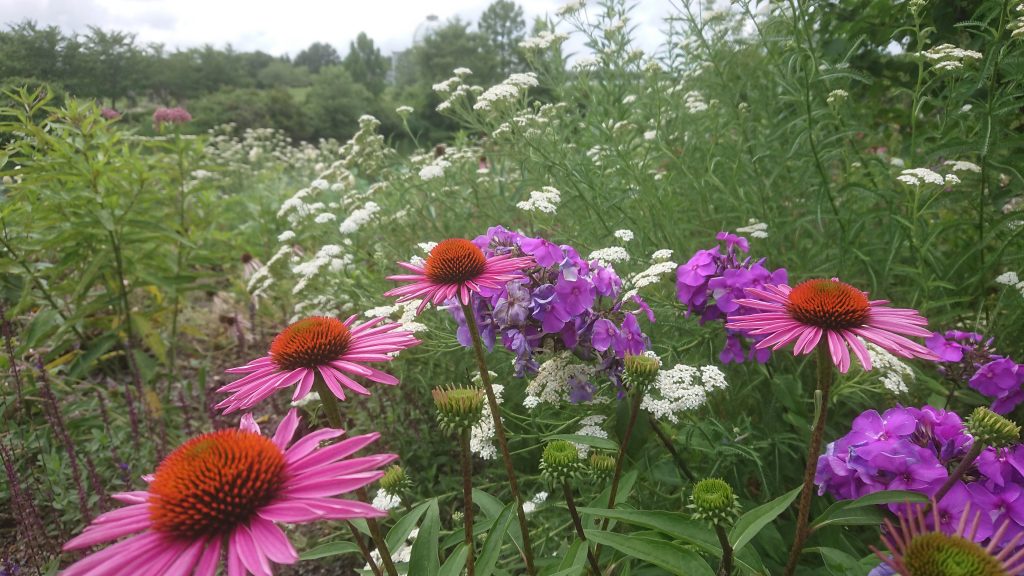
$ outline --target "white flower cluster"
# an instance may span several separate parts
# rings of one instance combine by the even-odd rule
[[[880,373],[878,378],[885,388],[894,394],[902,394],[908,392],[907,382],[913,382],[915,376],[913,370],[889,352],[874,344],[867,342],[867,347],[874,369]]]
[[[443,177],[446,169],[451,164],[442,158],[437,158],[432,163],[425,166],[419,171],[419,176],[422,180],[426,181],[438,178]]]
[[[767,230],[768,224],[759,222],[753,218],[749,218],[747,226],[738,228],[735,230],[739,233],[748,235],[753,238],[761,239],[769,237],[768,236]]]
[[[545,502],[549,495],[548,492],[541,491],[528,501],[523,503],[523,511],[525,514],[529,514],[535,511],[539,506]]]
[[[898,177],[897,175],[897,180],[905,184],[917,186],[923,183],[927,184],[942,185],[953,185],[961,183],[959,177],[951,173],[944,176],[932,170],[925,168],[904,169]]]
[[[634,234],[631,230],[625,229],[614,231],[613,235],[624,242],[629,242],[634,238]]]
[[[413,528],[406,540],[396,549],[391,551],[391,558],[393,562],[401,564],[410,562],[411,557],[412,545],[418,535],[419,528]],[[370,555],[375,565],[381,566],[381,557],[378,549],[370,550]],[[369,573],[371,570],[369,563],[363,567],[363,573]]]
[[[1007,25],[1007,29],[1011,31],[1011,38],[1019,38],[1024,37],[1024,2],[1015,6],[1015,11],[1019,13],[1016,19]]]
[[[614,246],[596,250],[590,253],[587,260],[597,260],[602,266],[608,266],[617,262],[627,262],[631,259],[628,253],[623,247]]]
[[[566,401],[568,397],[570,379],[587,380],[594,374],[596,368],[592,366],[574,362],[574,357],[570,351],[563,351],[541,364],[537,373],[526,388],[526,397],[523,402],[524,406],[531,409],[544,402],[556,405]]]
[[[480,421],[471,429],[470,444],[470,450],[485,460],[492,460],[497,458],[497,450],[494,444],[494,439],[496,432],[492,415],[490,410],[489,403],[484,403]],[[502,403],[502,397],[504,386],[496,384],[492,384],[494,394],[499,405]]]
[[[981,167],[969,161],[962,161],[946,160],[943,165],[949,166],[953,172],[962,172],[964,171],[977,173],[981,173]]]
[[[404,330],[415,333],[427,330],[427,326],[416,321],[416,309],[422,300],[413,300],[411,301],[390,305],[379,306],[365,311],[364,314],[367,318],[376,318],[385,317],[392,318],[394,314],[399,314],[397,322],[401,324]]]
[[[292,266],[292,272],[300,278],[293,288],[292,293],[298,295],[308,284],[325,266],[334,272],[340,272],[353,263],[353,257],[345,252],[341,246],[328,244],[321,247],[311,260]]]
[[[545,186],[539,191],[532,191],[528,200],[518,202],[516,205],[519,209],[526,211],[538,211],[553,214],[557,211],[557,207],[560,202],[560,191],[553,187],[549,186]]]
[[[652,254],[651,259],[653,261],[663,261],[668,260],[672,258],[674,252],[670,249],[659,249]]]
[[[478,97],[473,107],[474,110],[489,110],[495,102],[508,101],[515,99],[522,92],[529,88],[538,86],[538,82],[536,73],[530,72],[525,73],[513,73],[503,82],[489,88]]]
[[[600,415],[592,415],[584,418],[579,423],[581,427],[575,432],[576,435],[608,439],[608,432],[603,429],[602,425],[606,419],[606,416]],[[586,458],[589,454],[591,447],[585,444],[574,443],[581,458]]]
[[[553,33],[547,30],[543,30],[535,36],[527,38],[519,42],[519,47],[525,50],[536,49],[541,50],[549,48],[553,45],[558,45],[568,39],[568,35],[561,33]]]
[[[291,246],[285,245],[280,247],[273,257],[267,261],[266,265],[253,273],[248,282],[247,289],[255,302],[262,298],[273,283],[274,278],[270,275],[271,267],[293,251]]]
[[[394,509],[401,505],[401,500],[399,496],[390,493],[382,488],[376,494],[371,504],[374,507],[380,510],[387,511]]]
[[[833,105],[837,105],[845,101],[849,96],[848,92],[842,89],[837,89],[830,92],[826,99],[828,104]]]
[[[368,201],[364,206],[353,211],[350,214],[339,226],[339,232],[343,235],[351,234],[370,221],[375,214],[380,211],[379,205],[372,201]]]
[[[631,276],[626,279],[626,284],[631,288],[623,294],[622,300],[628,300],[641,289],[659,282],[663,276],[674,273],[678,265],[674,262],[669,260],[662,260],[654,263],[646,269]],[[671,256],[671,251],[669,250],[668,256]]]
[[[464,67],[458,67],[453,70],[453,74],[460,78],[464,78],[467,76],[472,74],[472,70],[468,68]]]
[[[1013,287],[1019,291],[1022,297],[1024,297],[1024,281],[1020,280],[1017,273],[1013,271],[1008,271],[996,277],[995,281],[1000,284]]]
[[[600,66],[600,62],[597,57],[588,55],[577,58],[572,65],[574,71],[586,71],[595,70]]]
[[[706,111],[708,109],[708,105],[704,100],[702,95],[698,92],[694,91],[689,91],[684,96],[686,109],[691,113],[697,113]]]
[[[559,16],[565,16],[573,14],[582,9],[586,5],[586,0],[571,0],[557,9],[555,13]]]
[[[408,116],[414,112],[414,108],[407,105],[403,105],[396,108],[395,112],[401,116]]]
[[[930,61],[934,62],[934,68],[940,70],[954,70],[962,68],[965,62],[969,60],[981,60],[982,54],[976,51],[963,49],[947,43],[932,48],[920,53],[924,58]]]
[[[724,374],[716,367],[712,365],[705,366],[700,369],[685,365],[678,364],[671,369],[661,370],[642,400],[641,407],[660,419],[666,419],[673,423],[678,423],[678,413],[696,409],[706,403],[708,393],[716,389],[725,389],[727,385]]]

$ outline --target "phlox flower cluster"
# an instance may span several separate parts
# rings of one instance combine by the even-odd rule
[[[1000,414],[1006,414],[1024,400],[1024,365],[1018,364],[1009,358],[994,354],[992,346],[993,340],[976,333],[953,330],[942,333],[936,332],[926,340],[926,346],[938,356],[939,372],[948,379],[959,384],[965,383],[982,394],[992,399],[991,410]]]
[[[919,408],[897,406],[880,414],[874,410],[865,411],[853,421],[850,432],[827,446],[825,454],[819,457],[815,479],[820,494],[828,493],[839,499],[852,499],[883,490],[908,490],[931,496],[937,492],[970,449],[973,441],[957,413],[928,406]],[[997,527],[1009,519],[1008,539],[1024,531],[1024,448],[1019,445],[1006,449],[986,448],[968,471],[937,504],[942,532],[952,533],[968,505],[970,516],[980,512],[978,530],[974,539],[980,542],[989,538]]]
[[[583,259],[572,246],[555,244],[541,237],[529,237],[497,226],[472,241],[489,257],[504,254],[533,257],[537,266],[526,278],[507,282],[502,288],[473,295],[471,304],[485,344],[491,348],[500,336],[501,344],[515,354],[514,367],[516,376],[538,372],[537,354],[570,350],[576,357],[601,367],[595,374],[605,374],[617,383],[622,370],[622,360],[626,354],[641,354],[647,347],[647,338],[641,330],[638,317],[641,313],[653,322],[654,316],[647,304],[636,294],[628,300],[622,298],[622,282],[612,267]],[[450,311],[459,323],[458,339],[465,347],[472,344],[459,306],[451,306]],[[589,381],[576,382],[571,400],[581,401],[590,399],[593,388]]]
[[[705,250],[698,250],[689,260],[677,269],[677,297],[687,308],[686,315],[697,314],[701,324],[726,318],[731,315],[741,315],[753,312],[735,301],[745,298],[745,288],[760,288],[767,284],[787,283],[787,271],[782,268],[771,271],[765,267],[765,258],[754,261],[751,257],[742,255],[749,252],[749,244],[746,238],[721,231],[715,238],[725,243],[724,251],[721,245]],[[770,356],[770,349],[755,350],[752,346],[746,354],[739,332],[727,330],[726,344],[719,356],[723,363],[741,363],[745,360],[755,359],[759,362],[766,362]]]

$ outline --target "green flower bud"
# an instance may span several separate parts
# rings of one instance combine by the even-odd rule
[[[603,452],[594,451],[590,455],[588,463],[590,472],[595,476],[601,479],[606,479],[613,474],[616,464],[616,460],[614,456]]]
[[[563,440],[555,440],[548,443],[542,455],[540,467],[544,477],[553,482],[561,482],[570,480],[578,476],[583,468],[577,448],[570,442]]]
[[[412,483],[400,465],[392,465],[385,470],[385,474],[380,481],[381,488],[390,494],[399,495],[411,488]]]
[[[714,525],[728,522],[738,515],[740,508],[737,497],[728,483],[718,478],[709,478],[700,481],[694,486],[688,507],[693,510],[694,518],[707,521]]]
[[[973,436],[976,442],[980,442],[986,446],[991,446],[997,448],[1002,448],[1017,444],[1020,440],[1020,427],[1004,417],[999,415],[984,407],[977,407],[966,420],[967,431]]]
[[[627,355],[624,360],[625,367],[624,374],[624,378],[627,384],[632,388],[643,388],[654,382],[660,368],[661,363],[657,356],[644,354],[642,355]]]
[[[448,432],[461,433],[471,429],[480,419],[484,403],[483,391],[479,389],[455,387],[447,388],[438,387],[431,392],[438,412],[438,420],[442,428]]]

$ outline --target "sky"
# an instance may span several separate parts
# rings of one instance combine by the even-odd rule
[[[331,43],[344,55],[350,42],[360,31],[365,31],[385,53],[407,48],[418,28],[432,13],[442,21],[455,16],[475,22],[491,0],[434,0],[427,2],[412,0],[0,0],[0,14],[5,24],[31,19],[45,25],[58,25],[65,31],[85,32],[89,25],[136,33],[139,43],[163,43],[168,49],[193,47],[209,44],[219,47],[229,44],[239,51],[260,50],[274,55],[295,54],[316,41]],[[639,0],[633,14],[639,46],[649,52],[657,47],[664,16],[672,11],[671,0]],[[567,0],[517,0],[524,10],[528,27],[534,16],[552,13]]]

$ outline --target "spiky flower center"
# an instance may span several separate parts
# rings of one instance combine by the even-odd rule
[[[154,479],[150,486],[150,517],[156,530],[177,536],[190,538],[227,533],[237,525],[246,521],[260,508],[272,500],[283,483],[285,463],[284,454],[271,440],[257,433],[234,429],[226,429],[209,433],[192,439],[171,453],[157,468]]]
[[[902,559],[909,576],[1003,576],[1007,574],[998,560],[985,551],[981,546],[962,537],[933,532],[914,537],[908,545]]]
[[[336,318],[326,317],[310,317],[291,324],[275,337],[270,348],[270,355],[275,364],[282,370],[293,370],[299,368],[314,368],[335,360],[345,353],[351,341],[351,332],[345,324]]]
[[[486,264],[486,258],[481,250],[470,241],[458,238],[444,240],[431,250],[424,267],[427,278],[433,282],[440,284],[456,284],[475,279],[484,272]]]
[[[863,292],[848,284],[836,280],[812,279],[798,284],[788,296],[787,310],[798,322],[828,330],[836,330],[849,329],[863,326],[868,320],[870,308],[868,298]]]

